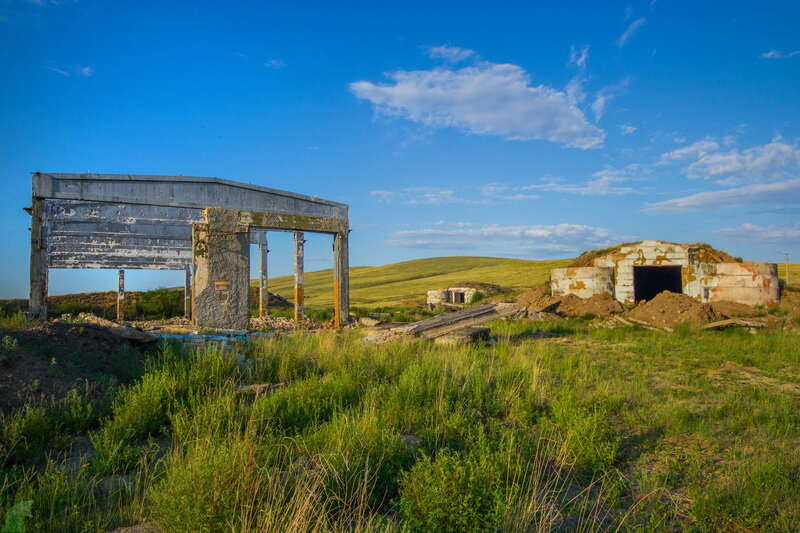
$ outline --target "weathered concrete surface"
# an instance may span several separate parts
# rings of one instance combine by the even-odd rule
[[[554,269],[551,272],[551,295],[556,296],[562,296],[568,294],[573,294],[582,298],[589,298],[597,294],[606,293],[614,296],[614,269],[607,267],[575,267]]]
[[[198,326],[224,329],[245,330],[249,329],[249,248],[248,227],[240,224],[238,211],[209,207],[204,210],[205,223],[195,225],[193,248],[194,248],[193,309],[194,323]]]

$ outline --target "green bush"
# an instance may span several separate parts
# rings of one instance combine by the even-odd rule
[[[507,511],[505,503],[506,499],[503,475],[497,461],[486,455],[476,456],[442,453],[434,459],[423,457],[412,469],[401,476],[400,497],[400,513],[407,528],[413,531],[440,532],[477,532],[499,530]]]
[[[139,316],[158,318],[164,319],[183,315],[184,311],[184,294],[182,290],[176,289],[160,288],[148,291],[142,294],[140,300],[133,305],[133,314]]]
[[[66,439],[57,423],[45,407],[35,407],[29,404],[7,416],[0,415],[0,461],[7,463],[36,462],[40,461],[48,452],[62,448],[66,445]]]

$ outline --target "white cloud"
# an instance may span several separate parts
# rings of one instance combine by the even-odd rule
[[[800,223],[794,223],[788,227],[783,227],[772,225],[765,227],[746,223],[737,227],[725,228],[715,231],[715,233],[735,240],[753,243],[783,245],[796,245],[800,244]]]
[[[622,135],[628,135],[634,133],[637,129],[637,128],[631,125],[627,124],[622,124],[624,125],[619,125],[619,128]]]
[[[737,185],[756,182],[773,182],[791,178],[800,174],[800,148],[796,143],[790,144],[778,137],[766,144],[743,149],[735,148],[723,149],[723,145],[733,144],[733,138],[725,138],[721,142],[714,138],[707,138],[685,147],[663,154],[662,163],[676,161],[685,164],[685,172],[688,177],[694,179],[711,179],[722,185]]]
[[[94,71],[91,66],[87,66],[73,65],[73,66],[58,68],[60,67],[45,66],[45,68],[60,75],[68,77],[70,76],[85,77],[89,77],[93,75]]]
[[[370,194],[386,202],[398,202],[409,205],[442,205],[464,203],[471,204],[482,203],[481,201],[468,199],[458,196],[453,189],[433,187],[415,187],[413,188],[405,188],[398,191],[374,190]]]
[[[584,249],[606,246],[618,240],[609,230],[592,226],[572,224],[506,226],[494,224],[474,227],[455,227],[451,228],[431,227],[394,232],[388,244],[395,246],[434,249],[484,249],[503,250],[499,253],[518,255],[544,251],[573,253]]]
[[[588,60],[589,52],[589,45],[582,45],[579,47],[572,45],[570,49],[570,55],[568,65],[570,65],[580,69],[585,69]]]
[[[356,97],[371,102],[380,114],[400,117],[434,128],[456,127],[473,134],[500,136],[509,140],[546,140],[584,149],[602,146],[605,132],[590,123],[566,92],[544,85],[532,86],[530,75],[519,65],[494,63],[478,60],[473,65],[455,69],[446,65],[428,70],[387,72],[390,83],[381,84],[365,81],[352,82],[349,87]]]
[[[622,186],[618,184],[635,179],[630,176],[638,169],[638,165],[631,165],[620,170],[606,169],[593,173],[593,178],[580,185],[566,183],[563,179],[549,179],[546,183],[526,186],[522,189],[529,190],[539,190],[549,192],[559,192],[587,196],[624,195],[638,192],[634,188]]]
[[[650,204],[643,211],[651,213],[666,213],[705,209],[718,209],[752,204],[767,203],[783,204],[788,203],[800,203],[800,177],[775,183],[764,184],[762,183],[724,190],[704,192]]]
[[[595,99],[591,106],[596,121],[598,121],[602,118],[609,103],[614,99],[625,94],[632,79],[631,77],[626,77],[618,83],[614,85],[605,87],[599,90],[596,94]]]
[[[270,69],[279,70],[285,68],[286,64],[282,60],[273,58],[268,60],[264,63],[264,66]]]
[[[759,56],[760,58],[773,59],[782,59],[792,57],[800,54],[800,50],[797,50],[789,52],[782,52],[778,50],[774,49],[768,52],[764,53]]]
[[[476,54],[473,50],[447,45],[443,45],[439,46],[426,48],[429,56],[434,59],[441,59],[445,61],[455,63],[465,61]]]
[[[617,39],[617,44],[620,48],[625,45],[628,40],[634,35],[645,22],[646,18],[639,18],[630,23],[626,29],[621,36]]]

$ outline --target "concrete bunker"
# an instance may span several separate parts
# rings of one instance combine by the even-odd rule
[[[268,231],[286,231],[294,233],[295,273],[294,305],[296,320],[303,312],[304,232],[330,234],[333,238],[334,262],[334,321],[337,326],[346,324],[349,314],[349,222],[347,205],[288,192],[215,178],[105,174],[57,174],[36,172],[32,179],[32,206],[26,210],[32,215],[29,311],[33,316],[47,317],[48,270],[52,268],[103,268],[119,270],[119,303],[124,299],[124,269],[154,269],[181,270],[185,272],[185,313],[198,326],[228,329],[249,329],[249,244],[258,244],[260,252],[259,315],[268,314]],[[122,308],[118,304],[118,320]]]
[[[652,298],[664,290],[686,294],[701,302],[730,301],[753,305],[776,305],[781,300],[777,265],[773,263],[744,262],[704,244],[679,244],[653,240],[619,245],[608,249],[588,252],[579,257],[570,267],[551,270],[551,291],[554,296],[573,294],[585,298],[604,292],[624,303],[634,303]]]
[[[439,308],[461,308],[468,304],[473,303],[480,298],[497,294],[504,291],[504,288],[494,284],[479,282],[460,282],[456,285],[445,289],[427,291],[426,298],[426,305],[431,310]]]

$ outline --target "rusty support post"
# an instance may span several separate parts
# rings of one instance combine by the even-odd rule
[[[191,266],[187,265],[185,268],[184,297],[184,316],[187,320],[191,318],[192,295],[192,282],[191,284],[192,277],[192,273]]]
[[[303,288],[304,280],[304,233],[297,230],[294,234],[295,255],[294,268],[295,281],[294,294],[294,320],[298,321],[303,317],[304,311],[304,292]]]
[[[117,323],[121,323],[124,319],[124,311],[125,289],[125,271],[121,268],[118,272],[118,289],[117,293],[116,316]]]
[[[346,325],[349,320],[349,256],[348,233],[344,232],[334,234],[334,244],[333,248],[334,256],[334,267],[333,271],[334,281],[334,326],[338,328]]]
[[[259,244],[260,258],[260,270],[259,293],[259,317],[263,318],[268,315],[268,299],[269,295],[268,290],[268,241],[267,232],[263,231],[263,238]]]
[[[31,238],[29,312],[32,316],[47,319],[48,272],[48,264],[44,218],[44,200],[33,196],[31,212]]]

